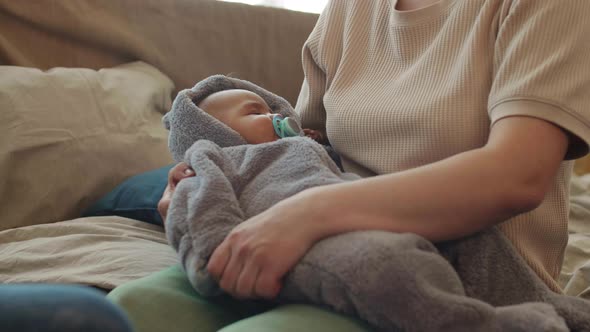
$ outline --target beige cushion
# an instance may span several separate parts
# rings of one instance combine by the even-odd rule
[[[102,70],[54,68],[46,72],[31,68],[0,66],[0,230],[15,227],[51,222],[78,217],[80,213],[97,199],[129,176],[165,165],[172,161],[167,148],[167,132],[161,124],[161,117],[170,107],[173,85],[170,79],[150,65],[140,62],[136,62]]]
[[[29,226],[0,232],[0,283],[70,283],[94,285],[106,289],[111,289],[122,284],[148,275],[178,263],[177,255],[167,243],[162,227],[130,219],[112,216],[83,218],[49,224]]]
[[[590,174],[586,174],[582,176],[572,176],[570,191],[570,219],[568,227],[569,231],[569,238],[559,282],[563,289],[565,294],[590,299],[590,195]]]
[[[590,173],[590,155],[587,155],[587,156],[583,158],[577,159],[575,163],[574,168],[575,173],[581,175],[585,174]]]

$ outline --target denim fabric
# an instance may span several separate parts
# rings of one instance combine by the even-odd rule
[[[68,285],[26,284],[5,284],[0,286],[0,331],[31,332],[132,332],[132,327],[122,311],[106,299],[102,293],[89,287]]]

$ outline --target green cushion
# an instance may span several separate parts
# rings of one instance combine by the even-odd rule
[[[369,326],[357,319],[337,314],[331,311],[310,305],[296,304],[287,304],[265,312],[236,322],[218,331],[221,332],[298,332],[302,331],[315,332],[369,332],[373,331]]]
[[[95,216],[101,216],[114,215],[138,220],[162,226],[163,224],[162,218],[157,210],[157,204],[161,198],[167,184],[168,172],[175,165],[169,165],[164,167],[137,175],[126,180],[103,197],[83,213],[82,217]]]
[[[132,322],[137,332],[173,331],[178,332],[213,332],[223,328],[222,332],[289,332],[293,331],[324,332],[373,332],[366,325],[358,320],[334,313],[314,306],[304,305],[285,305],[275,306],[255,301],[239,301],[225,295],[214,299],[203,299],[194,291],[180,267],[175,266],[147,277],[130,282],[116,288],[107,297],[124,309]]]

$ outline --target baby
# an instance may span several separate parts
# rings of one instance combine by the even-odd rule
[[[263,98],[255,93],[248,90],[240,89],[232,89],[230,90],[223,90],[212,94],[203,99],[197,106],[204,111],[238,133],[243,137],[247,144],[256,144],[272,142],[281,138],[301,136],[304,135],[322,144],[336,164],[341,168],[340,159],[328,145],[322,133],[312,129],[302,129],[296,119],[292,117],[284,117],[279,114],[274,114]]]
[[[590,305],[582,300],[555,294],[536,276],[514,250],[508,240],[495,228],[462,240],[441,244],[438,249],[430,242],[416,235],[374,231],[351,232],[327,238],[316,243],[285,277],[277,301],[319,304],[344,314],[355,315],[368,322],[378,331],[553,331],[568,331],[563,318],[572,330],[590,330]],[[325,141],[317,131],[299,129],[297,117],[289,103],[282,98],[247,81],[216,75],[201,81],[191,89],[179,92],[172,109],[162,120],[170,131],[169,148],[177,161],[184,161],[196,171],[196,176],[180,182],[172,199],[166,221],[167,236],[172,246],[178,251],[182,265],[192,285],[202,296],[214,296],[220,293],[219,287],[207,271],[208,260],[215,249],[236,225],[266,210],[276,203],[308,188],[359,179],[357,175],[342,172],[317,141]]]

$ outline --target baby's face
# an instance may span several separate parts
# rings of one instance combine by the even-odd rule
[[[235,90],[226,90],[214,93],[202,100],[198,105],[202,109],[237,132],[250,144],[257,144],[275,141],[279,138],[276,134],[272,122],[272,115],[270,107],[267,104],[259,95],[247,90],[233,89]]]

